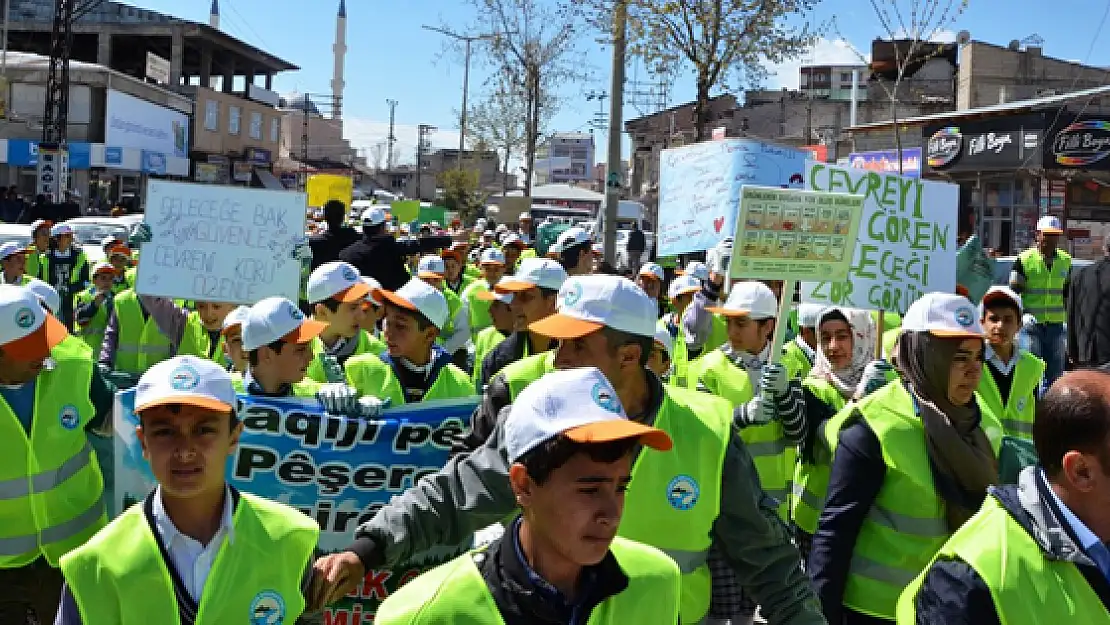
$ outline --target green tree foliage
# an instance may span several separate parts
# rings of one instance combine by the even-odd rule
[[[479,171],[471,168],[466,168],[464,162],[464,168],[460,169],[456,168],[446,170],[438,176],[438,183],[443,192],[443,204],[448,210],[458,212],[460,219],[467,224],[473,223],[486,198],[479,185]]]

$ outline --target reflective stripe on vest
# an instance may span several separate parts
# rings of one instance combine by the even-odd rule
[[[824,444],[824,439],[818,435],[811,447],[812,464],[801,457],[796,465],[792,487],[791,512],[791,519],[798,529],[810,535],[816,533],[819,518],[827,492],[831,468],[831,452]],[[826,380],[808,378],[802,381],[803,388],[815,398],[830,407],[835,415],[845,410],[847,402],[836,388]]]
[[[1012,373],[1012,381],[1009,396],[1004,400],[988,364],[984,363],[980,384],[976,392],[982,406],[993,414],[998,419],[1007,435],[1024,440],[1032,440],[1033,421],[1035,417],[1036,391],[1042,380],[1045,368],[1045,362],[1029,352],[1020,352]]]
[[[169,358],[172,352],[172,346],[169,339],[159,329],[154,319],[149,316],[144,318],[138,297],[132,289],[116,296],[114,305],[117,318],[118,332],[114,368],[128,373],[141,374],[155,364]]]
[[[1019,257],[1025,276],[1025,283],[1022,294],[1022,301],[1025,312],[1034,315],[1039,323],[1064,323],[1066,315],[1063,289],[1068,279],[1072,262],[1071,257],[1062,250],[1056,250],[1056,256],[1049,268],[1040,252],[1035,248],[1030,248],[1021,253]]]
[[[78,473],[90,464],[93,456],[93,447],[87,440],[82,450],[55,469],[33,474],[27,478],[18,478],[0,481],[0,500],[22,498],[35,493],[43,493],[59,486],[68,479]]]
[[[38,549],[40,544],[44,546],[53,543],[59,543],[83,534],[87,534],[90,527],[102,525],[102,521],[107,513],[102,492],[98,499],[84,511],[71,519],[62,523],[41,529],[37,534],[7,537],[0,537],[0,558],[18,556]]]

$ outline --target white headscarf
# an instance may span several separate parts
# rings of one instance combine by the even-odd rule
[[[820,313],[816,329],[817,337],[817,344],[815,364],[809,376],[826,380],[838,390],[845,399],[852,398],[868,363],[873,359],[876,339],[876,328],[869,311],[834,306],[827,308]],[[838,313],[846,319],[852,331],[853,343],[851,361],[847,368],[838,370],[834,369],[822,350],[821,325],[832,313]]]

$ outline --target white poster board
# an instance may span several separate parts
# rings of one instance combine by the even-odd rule
[[[880,172],[848,168],[810,161],[807,165],[806,188],[811,190],[864,196],[863,216],[859,226],[856,247],[848,279],[841,281],[804,282],[801,287],[802,301],[823,304],[904,313],[912,302],[929,292],[955,293],[957,271],[957,233],[959,189],[956,185]]]
[[[136,284],[136,292],[146,295],[250,305],[266,297],[281,296],[297,302],[300,283],[300,263],[292,258],[292,249],[305,234],[306,196],[302,193],[150,180],[147,187],[146,220],[153,232],[153,239],[142,246]]]

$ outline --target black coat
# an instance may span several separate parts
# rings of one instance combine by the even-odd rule
[[[351,227],[343,226],[334,231],[330,230],[310,237],[309,243],[313,254],[311,267],[314,269],[325,263],[336,261],[343,250],[360,239],[360,234]]]
[[[1072,272],[1067,300],[1067,333],[1068,355],[1077,367],[1095,367],[1110,362],[1110,258],[1104,258],[1091,265]]]
[[[395,291],[405,284],[411,277],[405,264],[406,256],[431,253],[450,246],[453,240],[448,236],[435,236],[425,237],[415,240],[399,241],[389,234],[373,236],[364,236],[341,251],[338,258],[355,266],[361,275],[374,278],[387,290]]]

